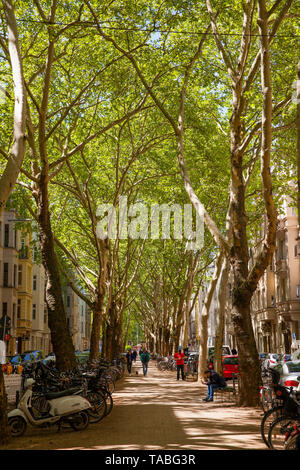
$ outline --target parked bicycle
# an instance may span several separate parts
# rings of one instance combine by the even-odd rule
[[[268,372],[270,379],[269,386],[271,387],[273,395],[272,402],[272,406],[265,412],[261,421],[261,435],[264,442],[269,449],[276,450],[284,450],[285,446],[293,432],[298,429],[298,424],[300,421],[300,394],[291,387],[285,387],[279,384],[280,374],[275,369],[269,369]]]

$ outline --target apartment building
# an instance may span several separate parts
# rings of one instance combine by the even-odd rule
[[[52,350],[45,297],[45,270],[37,258],[38,244],[32,231],[24,231],[17,229],[18,218],[15,209],[4,211],[0,218],[0,316],[7,315],[11,321],[10,339],[7,345],[7,355],[12,355],[29,350],[42,350],[46,356]],[[85,303],[68,287],[65,293],[65,299],[68,322],[74,343],[75,349],[81,350],[89,348],[90,324],[91,316]]]
[[[17,230],[15,230],[15,211],[12,210],[4,212],[0,218],[0,302],[1,316],[7,315],[11,320],[11,333],[13,337],[11,341],[11,348],[14,350],[16,346],[17,317],[18,307],[18,271],[19,261],[18,256],[19,234]]]
[[[83,350],[88,349],[90,342],[90,335],[91,313],[83,299],[77,295],[69,285],[65,282],[63,286],[65,310],[66,309],[67,322],[74,346],[76,350]]]
[[[272,261],[260,281],[252,300],[251,308],[254,331],[259,351],[264,352],[279,352],[288,353],[300,347],[300,254],[298,218],[290,197],[285,197],[282,207],[282,215],[278,218],[276,238],[276,249]]]
[[[276,238],[276,249],[272,261],[260,280],[251,302],[251,318],[257,346],[259,352],[290,353],[300,348],[300,246],[298,216],[290,198],[286,195],[281,208],[281,214],[278,218]],[[190,319],[190,332],[189,343],[198,348],[198,341],[200,314],[208,286],[204,285],[200,291]],[[229,276],[227,309],[225,321],[225,333],[224,342],[232,348],[236,347],[234,332],[230,319],[230,308],[232,295],[230,277]],[[208,327],[208,345],[214,345],[216,326],[216,319],[218,312],[217,291],[215,291],[209,314]],[[257,238],[256,243],[250,251],[249,269],[254,264],[255,254],[259,249],[264,236],[264,226]]]

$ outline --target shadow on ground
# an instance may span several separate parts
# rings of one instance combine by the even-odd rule
[[[32,450],[83,449],[146,450],[164,449],[169,450],[249,450],[266,449],[260,437],[260,422],[262,413],[260,409],[240,408],[231,403],[206,403],[202,401],[206,393],[206,387],[197,382],[177,381],[175,373],[158,371],[154,364],[150,365],[148,376],[143,377],[138,367],[139,374],[128,377],[118,383],[114,395],[114,407],[112,413],[98,424],[90,424],[85,431],[77,432],[65,429],[58,433],[54,428],[50,430],[29,428],[23,437],[13,439],[7,446],[0,449],[28,449]]]

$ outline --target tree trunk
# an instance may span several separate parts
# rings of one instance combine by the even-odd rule
[[[214,348],[214,370],[220,374],[222,373],[222,348],[224,340],[225,324],[225,319],[227,299],[228,287],[228,279],[230,267],[230,261],[228,257],[225,257],[222,268],[218,288],[218,314],[216,320],[216,334]]]
[[[19,44],[18,33],[13,4],[12,0],[2,0],[8,31],[8,46],[12,71],[14,88],[14,118],[13,141],[12,149],[8,158],[6,166],[0,180],[0,216],[4,209],[8,199],[15,185],[20,171],[25,154],[26,146],[25,134],[26,124],[26,94],[23,73],[22,59]]]
[[[90,348],[89,361],[97,360],[99,355],[100,347],[100,339],[101,325],[104,332],[102,338],[106,337],[105,336],[105,324],[102,320],[103,300],[99,295],[98,299],[93,310],[93,319],[91,333],[90,344]],[[102,352],[106,351],[105,350],[105,342],[103,340],[102,347]]]
[[[89,359],[90,361],[98,359],[100,342],[100,337],[101,327],[103,319],[104,299],[105,299],[108,264],[109,240],[107,239],[105,240],[100,240],[100,245],[99,252],[101,249],[101,261],[100,274],[98,275],[97,286],[97,292],[94,312],[93,317],[91,336],[90,351]],[[107,336],[103,334],[105,346],[105,349],[103,344],[103,353],[106,358],[107,352]],[[108,333],[109,325],[107,325],[105,329],[105,333]]]
[[[300,229],[300,61],[299,59],[297,70],[296,92],[297,112],[296,118],[297,136],[297,149],[296,147],[297,155],[297,190],[298,188],[297,194],[297,198],[298,220],[298,224]],[[299,238],[300,236],[300,231],[299,233]]]
[[[220,273],[222,265],[223,256],[223,252],[220,252],[215,266],[215,270],[207,292],[204,304],[201,311],[199,329],[199,352],[198,375],[198,380],[203,379],[204,373],[207,367],[207,354],[208,332],[208,320],[209,312],[213,296]]]
[[[56,358],[56,366],[61,371],[75,368],[77,365],[74,346],[68,329],[59,273],[59,269],[54,248],[54,241],[51,226],[49,208],[48,190],[47,175],[42,171],[39,184],[35,193],[38,214],[39,236],[43,264],[46,276],[46,293],[45,293],[48,315],[48,322],[51,334],[51,340]]]
[[[2,0],[8,31],[8,46],[13,76],[14,92],[14,118],[13,145],[4,171],[0,179],[0,217],[4,210],[5,206],[18,177],[25,154],[26,144],[25,138],[26,114],[26,95],[23,74],[22,59],[19,44],[18,33],[13,4],[12,0]],[[0,443],[5,444],[10,440],[10,434],[7,419],[7,407],[4,377],[1,363],[0,366]]]
[[[233,217],[232,223],[233,235],[232,266],[233,264],[234,280],[232,311],[232,318],[239,355],[240,385],[239,404],[246,406],[259,406],[259,387],[261,382],[260,365],[250,314],[250,301],[259,281],[270,261],[275,249],[276,239],[276,224],[277,218],[273,200],[270,167],[270,161],[272,141],[272,93],[268,28],[268,15],[265,0],[258,0],[258,25],[260,33],[261,51],[261,82],[263,102],[262,113],[261,162],[261,175],[263,186],[263,196],[268,223],[264,240],[262,246],[261,252],[258,256],[250,273],[248,271],[248,250],[246,229],[247,225],[247,219],[245,211],[245,187],[243,183],[242,156],[239,151],[241,140],[241,124],[239,111],[234,108],[232,117],[231,138],[232,185],[231,201]],[[234,90],[234,103],[238,103],[240,90],[237,85]]]
[[[7,413],[7,404],[5,388],[4,377],[4,376],[1,363],[0,365],[0,444],[7,444],[9,441],[11,436],[10,433],[8,426]]]

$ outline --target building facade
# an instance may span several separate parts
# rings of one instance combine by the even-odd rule
[[[290,197],[285,197],[282,208],[282,215],[277,219],[276,248],[272,261],[260,281],[257,289],[253,297],[251,307],[252,321],[259,352],[289,353],[299,348],[300,344],[300,251],[298,218]]]
[[[257,346],[258,352],[289,353],[300,348],[300,248],[299,229],[297,213],[289,197],[285,197],[281,209],[281,215],[277,218],[276,249],[271,262],[261,279],[251,301],[251,318]],[[200,314],[208,286],[204,285],[200,292],[190,320],[190,343],[195,344],[196,350],[198,346],[197,333],[199,329]],[[236,347],[234,332],[230,321],[231,289],[230,277],[229,276],[227,310],[225,324],[225,331],[224,344],[228,344],[232,348]],[[210,308],[208,326],[208,340],[209,346],[214,344],[216,325],[216,320],[218,312],[217,291],[216,291]],[[249,269],[253,265],[255,258],[255,253],[259,252],[260,245],[264,237],[264,226],[256,240],[255,249],[250,249],[249,258]]]
[[[52,349],[45,297],[45,272],[42,264],[37,260],[38,242],[32,239],[32,231],[22,231],[16,228],[18,218],[14,210],[7,210],[0,216],[0,317],[5,316],[9,317],[11,326],[10,333],[10,338],[7,344],[7,355],[15,355],[31,350],[42,350],[46,356]],[[67,316],[71,334],[74,342],[75,349],[81,350],[89,348],[90,320],[90,314],[84,302],[68,287],[65,298]]]

